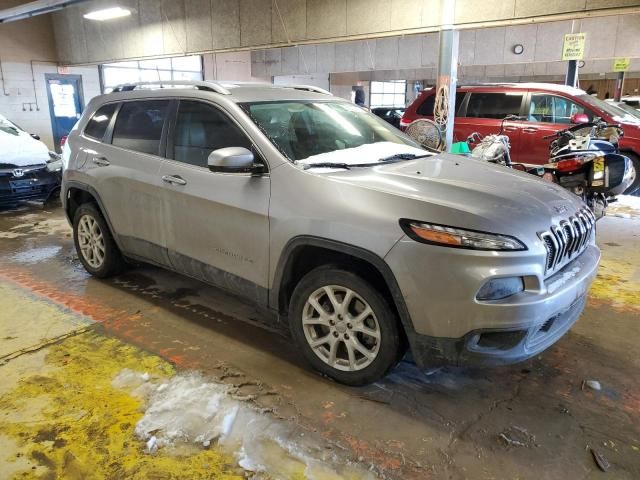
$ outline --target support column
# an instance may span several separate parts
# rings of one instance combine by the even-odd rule
[[[578,82],[578,60],[569,60],[568,63],[567,71],[565,79],[565,84],[569,86],[576,87]]]
[[[619,71],[616,80],[614,96],[614,100],[618,103],[621,99],[622,94],[623,92],[623,87],[625,74],[624,70],[620,72]]]
[[[446,115],[436,116],[437,112],[434,112],[434,117],[444,131],[446,146],[446,151],[450,151],[453,140],[453,134],[455,114],[458,59],[459,33],[453,26],[455,9],[455,0],[442,0],[442,29],[439,35],[439,56],[437,82],[436,88],[438,97],[435,104],[446,105]]]

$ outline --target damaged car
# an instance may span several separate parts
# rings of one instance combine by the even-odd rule
[[[60,188],[62,164],[60,156],[50,151],[44,143],[40,141],[39,137],[28,133],[5,117],[0,114],[0,208],[14,206],[23,201],[29,200],[45,202],[56,198]]]
[[[68,137],[61,195],[80,260],[88,272],[101,279],[121,272],[130,260],[147,262],[206,282],[248,299],[273,314],[273,321],[290,329],[292,342],[314,368],[339,382],[357,386],[378,380],[393,368],[409,349],[419,367],[442,365],[494,366],[518,362],[539,354],[560,339],[579,318],[601,254],[595,243],[595,218],[584,203],[565,189],[520,172],[468,158],[427,152],[407,136],[372,114],[348,102],[311,87],[180,81],[119,86],[111,93],[94,98]]]

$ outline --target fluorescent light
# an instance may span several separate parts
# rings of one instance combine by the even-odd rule
[[[105,9],[93,11],[86,14],[84,14],[84,18],[99,21],[103,21],[123,17],[128,16],[131,14],[130,10],[120,7],[114,7]]]

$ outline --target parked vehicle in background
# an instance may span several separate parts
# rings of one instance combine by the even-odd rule
[[[618,102],[611,100],[607,100],[607,102],[624,111],[626,115],[630,115],[636,118],[640,121],[640,106],[635,107],[630,103],[626,103],[623,101]]]
[[[456,141],[463,141],[476,131],[484,137],[499,130],[501,120],[511,114],[519,118],[505,123],[505,132],[510,138],[512,160],[516,163],[539,165],[547,162],[550,141],[547,137],[579,120],[592,121],[599,118],[609,124],[620,124],[624,130],[624,136],[619,145],[620,152],[630,158],[636,171],[640,172],[640,121],[635,117],[606,102],[587,94],[582,90],[562,85],[530,83],[506,83],[462,86],[457,89],[456,99],[454,135]],[[418,118],[432,118],[436,91],[432,88],[422,92],[406,110],[400,125],[404,127]],[[640,189],[640,173],[627,193]]]
[[[46,201],[51,198],[55,198],[61,184],[61,170],[62,164],[58,155],[50,151],[44,143],[40,141],[38,136],[28,133],[5,117],[0,114],[0,207],[12,206],[24,200]]]
[[[623,96],[621,99],[622,102],[631,107],[637,110],[640,110],[640,96]]]
[[[412,139],[360,107],[309,87],[264,86],[178,81],[155,85],[127,85],[92,100],[68,138],[64,151],[63,206],[72,226],[77,253],[87,272],[101,278],[121,272],[127,258],[148,262],[207,282],[256,302],[289,327],[295,345],[316,369],[345,384],[360,385],[380,379],[401,359],[408,345],[419,367],[443,364],[484,366],[516,362],[537,355],[558,340],[579,317],[600,257],[595,241],[595,218],[580,199],[557,186],[509,169],[447,154],[435,155],[420,148]],[[570,243],[556,232],[567,222],[580,228]]]
[[[404,113],[405,109],[396,107],[379,107],[371,109],[371,112],[397,128],[400,128],[400,121]]]

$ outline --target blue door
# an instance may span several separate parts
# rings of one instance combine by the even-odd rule
[[[61,139],[66,137],[80,117],[84,106],[84,102],[82,90],[82,77],[79,75],[69,75],[47,74],[45,75],[54,142],[56,151],[61,152],[60,143]]]

